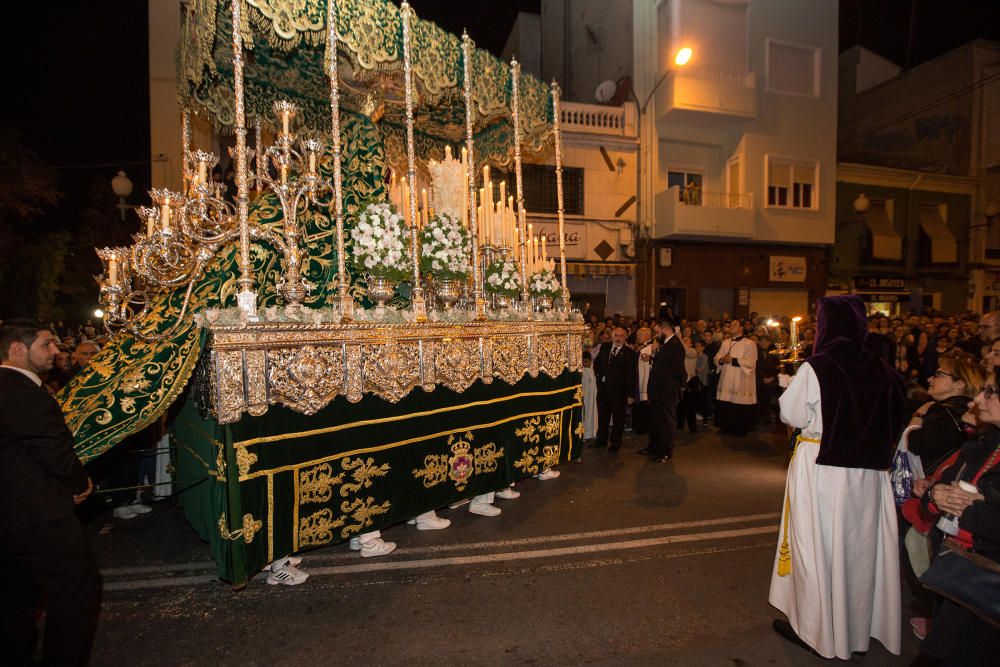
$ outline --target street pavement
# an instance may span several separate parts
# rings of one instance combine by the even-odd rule
[[[818,665],[828,663],[780,639],[770,628],[778,613],[766,602],[777,537],[787,455],[783,428],[734,439],[704,426],[699,434],[680,433],[675,460],[661,465],[635,454],[644,441],[628,436],[620,453],[586,448],[582,464],[563,464],[557,480],[527,479],[517,485],[521,499],[496,502],[504,511],[498,518],[475,517],[462,508],[438,512],[454,521],[447,531],[418,531],[404,523],[382,533],[399,547],[388,557],[364,559],[343,544],[305,553],[302,568],[310,572],[309,581],[298,587],[267,586],[260,577],[238,593],[216,579],[209,552],[170,501],[156,503],[152,514],[125,522],[102,517],[88,527],[105,579],[105,598],[93,659],[94,665],[268,665],[272,664],[461,665]],[[874,640],[869,654],[851,659],[863,665],[907,665],[916,657],[918,645],[905,620],[912,614],[904,608],[903,657],[892,656]]]

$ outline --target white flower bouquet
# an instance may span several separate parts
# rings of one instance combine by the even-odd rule
[[[548,297],[555,298],[559,296],[561,292],[561,286],[553,271],[544,269],[535,273],[529,278],[528,285],[529,292],[532,296],[539,297]]]
[[[484,283],[484,289],[489,293],[516,297],[520,291],[521,281],[518,267],[515,262],[508,260],[499,260],[489,265],[486,271]]]
[[[421,233],[421,270],[434,276],[436,280],[463,280],[468,276],[471,267],[469,255],[469,233],[458,219],[446,213],[442,213],[430,220]]]
[[[369,203],[359,215],[356,225],[349,231],[352,244],[350,252],[350,260],[356,269],[371,276],[397,281],[404,281],[412,275],[411,257],[406,226],[402,217],[389,202]]]

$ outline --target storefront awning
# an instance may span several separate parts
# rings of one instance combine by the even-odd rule
[[[567,262],[567,275],[577,277],[593,277],[616,276],[620,275],[627,276],[633,276],[635,273],[636,265],[632,263],[581,262]]]
[[[935,264],[944,263],[956,263],[958,259],[957,241],[941,214],[939,207],[935,206],[921,206],[919,217],[921,227],[931,240],[931,263]]]
[[[873,204],[865,217],[866,222],[872,237],[872,258],[877,259],[898,261],[902,259],[902,239],[893,226],[887,214],[885,207]]]

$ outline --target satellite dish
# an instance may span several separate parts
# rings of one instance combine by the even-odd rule
[[[595,92],[595,97],[596,101],[603,104],[611,100],[614,96],[617,90],[617,84],[611,80],[604,80],[597,88]]]

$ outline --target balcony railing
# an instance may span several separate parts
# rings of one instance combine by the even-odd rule
[[[676,236],[701,237],[754,238],[756,214],[750,194],[702,192],[694,189],[681,190],[678,185],[657,193],[655,201],[655,237],[660,238]]]
[[[678,200],[680,204],[688,206],[700,206],[710,208],[739,208],[752,209],[753,205],[752,193],[735,193],[709,192],[698,189],[686,188],[682,190],[676,186],[669,190],[677,192]]]
[[[560,110],[561,130],[569,132],[610,135],[632,138],[638,138],[637,115],[635,104],[629,102],[619,106],[609,106],[579,103],[566,101],[561,103]]]

